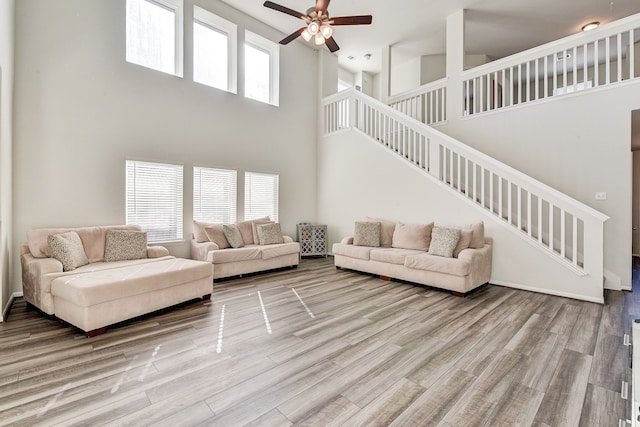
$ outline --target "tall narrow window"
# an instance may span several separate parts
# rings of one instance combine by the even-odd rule
[[[233,93],[237,93],[237,25],[197,6],[194,6],[194,23],[193,28],[194,50],[193,56],[194,66],[194,81]]]
[[[205,222],[224,223],[232,223],[236,221],[237,184],[237,172],[234,170],[229,170],[200,167],[194,167],[193,188],[193,219]]]
[[[279,105],[279,45],[253,33],[246,31],[245,36],[245,97],[274,105]]]
[[[183,240],[183,167],[179,165],[154,163],[126,160],[126,224],[138,224],[146,231],[149,242],[166,242]]]
[[[182,15],[183,5],[182,0],[126,0],[126,61],[182,77]]]
[[[278,222],[278,208],[279,176],[272,174],[245,172],[245,212],[244,219],[247,220],[260,218],[265,216],[269,216],[271,220]]]

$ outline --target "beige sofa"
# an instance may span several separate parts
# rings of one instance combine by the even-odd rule
[[[370,219],[366,222],[380,222],[380,241],[376,245],[375,238],[366,245],[358,242],[357,235],[344,238],[340,243],[334,243],[332,250],[336,267],[374,274],[386,279],[397,279],[452,291],[455,295],[462,296],[490,281],[492,268],[492,239],[484,236],[484,224],[480,222],[466,226],[451,226],[434,228],[434,224],[397,224],[387,221]],[[432,232],[443,228],[459,230],[460,235],[450,256],[430,254],[436,242],[432,241]],[[398,232],[398,228],[402,228],[404,232]]]
[[[234,224],[238,229],[242,237],[242,247],[228,247],[229,243],[224,237],[220,235],[220,230],[223,224],[217,224],[194,221],[193,235],[191,242],[191,259],[205,261],[213,265],[213,280],[238,276],[246,274],[288,267],[293,268],[298,266],[300,258],[300,245],[288,236],[282,236],[282,243],[260,244],[257,235],[257,225],[273,223],[266,218],[257,220],[244,221]],[[212,229],[218,229],[217,239],[213,233]]]
[[[212,291],[212,272],[210,264],[171,256],[166,248],[159,246],[149,246],[139,259],[105,260],[105,246],[109,230],[140,232],[139,226],[113,226],[75,228],[35,229],[27,232],[27,242],[21,249],[23,292],[25,300],[49,315],[53,315],[83,330],[88,337],[104,332],[107,326],[141,315],[197,298],[209,299]],[[79,236],[88,264],[64,272],[63,262],[54,258],[48,240],[49,235],[59,235],[74,231]]]

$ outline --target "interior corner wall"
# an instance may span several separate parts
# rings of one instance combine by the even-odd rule
[[[610,217],[604,227],[604,263],[608,278],[607,286],[630,289],[632,265],[632,212],[631,111],[640,108],[640,81],[634,80],[617,86],[581,92],[504,110],[463,118],[450,116],[447,124],[438,129],[492,157],[586,204]],[[595,201],[595,192],[607,192],[607,201]]]
[[[15,16],[14,12],[15,0],[0,1],[0,321],[4,320],[13,292],[10,277],[12,269],[12,259],[17,258],[12,243],[12,226],[13,222],[12,209],[12,165],[13,129],[13,91],[14,69],[14,32]]]
[[[236,169],[241,177],[245,171],[276,173],[280,175],[279,204],[280,221],[286,234],[295,235],[295,224],[316,216],[316,164],[318,97],[318,58],[314,51],[298,41],[280,48],[280,104],[275,107],[193,82],[191,59],[186,55],[184,79],[125,62],[125,1],[103,0],[21,0],[16,3],[15,97],[14,122],[14,201],[13,254],[26,239],[26,230],[36,227],[71,227],[125,223],[125,159],[132,159],[184,164],[184,242],[166,247],[175,255],[189,257],[192,211],[192,169],[194,165]],[[185,0],[185,52],[192,52],[192,11],[195,4],[237,24],[239,33],[246,29],[276,42],[284,35],[218,0]],[[19,262],[17,254],[13,262],[12,283],[14,291],[21,291]],[[244,199],[243,187],[238,185],[238,199]]]
[[[390,77],[390,85],[391,87],[390,94],[393,95],[399,94],[412,89],[418,88],[420,85],[420,57],[415,57],[403,62],[399,64],[394,64],[392,67]]]

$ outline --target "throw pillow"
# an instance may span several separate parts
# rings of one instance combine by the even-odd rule
[[[472,231],[472,237],[470,242],[469,247],[473,249],[480,249],[484,247],[485,241],[484,225],[483,221],[478,221],[480,222],[470,224],[460,225],[443,225],[447,228],[458,229],[462,230],[465,229]]]
[[[266,224],[258,224],[256,227],[258,237],[258,241],[259,245],[263,245],[278,244],[284,243],[284,239],[282,235],[280,223],[268,223]]]
[[[239,229],[235,224],[223,224],[223,232],[229,244],[234,248],[240,248],[245,245],[244,241]]]
[[[380,247],[381,224],[380,222],[362,221],[355,221],[355,227],[354,240],[353,244],[357,246]]]
[[[142,231],[111,230],[107,230],[105,240],[105,261],[110,262],[124,260],[142,259],[147,257],[147,233]]]
[[[193,220],[193,237],[196,242],[201,243],[209,241],[205,231],[206,227],[210,226],[219,225],[214,223],[207,223],[195,220]]]
[[[460,237],[458,242],[454,250],[453,255],[454,258],[457,258],[461,251],[470,247],[470,243],[472,239],[473,232],[469,229],[460,229]]]
[[[257,220],[253,220],[252,223],[252,235],[254,244],[259,244],[259,237],[257,231],[257,226],[261,224],[265,224],[272,223],[274,222],[268,219],[259,219]]]
[[[218,245],[219,249],[225,249],[231,247],[225,236],[222,223],[216,225],[208,226],[204,228],[207,238],[208,236],[208,241],[212,242]]]
[[[70,271],[89,263],[80,238],[76,232],[67,232],[61,234],[49,235],[47,238],[49,248],[53,257],[62,263],[63,271]]]
[[[393,234],[396,226],[396,222],[387,221],[382,219],[378,219],[370,217],[366,217],[366,221],[381,222],[381,237],[380,246],[385,247],[392,247]]]
[[[451,258],[460,238],[460,230],[441,227],[437,226],[433,228],[431,236],[431,242],[428,253],[433,255]]]
[[[259,221],[270,221],[270,219],[267,215],[267,217],[251,220],[242,221],[235,224],[239,230],[243,240],[244,245],[248,245],[258,243],[254,241],[253,234],[253,222]]]
[[[434,222],[426,224],[410,224],[398,223],[395,228],[392,240],[392,247],[395,248],[427,251],[430,245],[432,230]]]

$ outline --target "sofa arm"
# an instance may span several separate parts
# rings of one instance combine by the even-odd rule
[[[343,238],[341,241],[342,244],[352,245],[354,240],[354,238],[353,236],[350,236]]]
[[[48,274],[63,273],[63,268],[62,263],[54,258],[36,258],[28,251],[23,251],[21,255],[22,280],[23,292],[23,296],[26,301],[41,309],[49,314],[53,314],[53,307],[47,307],[42,299],[43,289],[43,277]]]
[[[147,249],[147,257],[150,258],[159,258],[161,257],[170,255],[169,250],[162,246],[148,246]]]
[[[284,235],[283,236],[283,242],[286,243],[293,243],[293,239],[291,237]]]
[[[195,240],[191,239],[191,258],[195,260],[204,261],[208,261],[208,254],[210,251],[219,250],[219,246],[212,242],[205,242],[199,243]]]
[[[492,245],[486,244],[483,248],[477,249],[463,249],[458,256],[458,259],[469,262],[471,266],[471,271],[475,279],[473,280],[479,283],[485,283],[490,280],[492,272]]]

